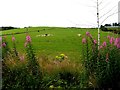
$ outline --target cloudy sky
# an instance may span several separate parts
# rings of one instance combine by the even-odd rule
[[[74,27],[72,26],[79,27],[95,27],[97,24],[96,11],[96,1],[98,0],[0,0],[0,26],[15,26],[19,27],[32,26],[49,26],[68,27]],[[118,22],[118,14],[115,14],[111,16],[108,18],[107,17],[112,14],[117,12],[118,10],[118,1],[120,1],[120,0],[99,0],[100,6],[99,4],[100,14],[100,22],[101,24],[103,20],[104,21],[103,24],[108,23]],[[108,13],[107,15],[105,14]]]

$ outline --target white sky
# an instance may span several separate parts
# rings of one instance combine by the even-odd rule
[[[32,26],[55,26],[70,27],[68,26],[75,27],[92,27],[96,26],[97,22],[96,13],[96,8],[91,6],[96,6],[96,3],[94,3],[98,0],[0,0],[0,26],[15,26],[19,27]],[[98,7],[103,10],[100,11],[100,16],[104,15],[104,14],[110,10],[111,10],[111,12],[99,20],[101,22],[109,15],[113,13],[118,11],[118,1],[120,1],[120,0],[99,0],[99,2],[103,1],[103,3]],[[118,22],[118,14],[115,14],[107,19],[103,24],[108,23]],[[105,9],[102,9],[103,8]]]

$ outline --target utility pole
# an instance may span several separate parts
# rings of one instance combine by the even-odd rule
[[[103,2],[103,0],[102,1],[98,0],[96,1],[98,2],[94,2],[97,4],[97,7],[95,7],[97,10],[97,22],[98,36],[98,51],[100,48],[100,24],[101,26],[103,22],[111,16],[113,16],[115,14],[119,13],[120,11],[116,12],[113,13],[109,15],[100,23],[100,19],[112,11],[116,6],[115,6],[107,12],[102,16],[100,17],[99,13],[100,11],[101,10],[105,8],[99,9],[99,7]],[[92,1],[93,1],[94,0],[92,0]],[[99,3],[99,1],[100,1],[100,2]],[[120,4],[120,1],[119,2]]]
[[[120,28],[120,0],[118,3],[118,32]]]
[[[100,35],[99,22],[99,1],[97,0],[97,19],[98,31],[98,49],[99,51],[100,41]]]

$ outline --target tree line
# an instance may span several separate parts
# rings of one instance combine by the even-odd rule
[[[106,27],[109,26],[113,27],[111,26],[120,26],[120,23],[115,23],[117,22],[111,24],[107,24],[103,25]]]
[[[100,28],[102,31],[110,31],[115,33],[120,34],[120,23],[111,23],[113,24],[109,24],[101,25]]]
[[[13,29],[17,29],[17,27],[7,26],[2,26],[1,28],[0,26],[0,31],[9,30]]]

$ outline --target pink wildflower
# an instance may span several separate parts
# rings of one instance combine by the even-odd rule
[[[120,43],[120,38],[118,38],[118,42]]]
[[[118,49],[120,49],[120,43],[118,43],[117,46]]]
[[[3,47],[6,47],[6,43],[4,41],[2,44]]]
[[[15,37],[13,35],[12,37],[12,41],[15,41]]]
[[[83,45],[84,44],[86,43],[86,39],[84,37],[82,40]]]
[[[86,32],[87,37],[90,33],[88,32]]]
[[[118,42],[118,38],[116,38],[114,42],[114,45],[117,46]]]
[[[115,40],[114,37],[111,37],[110,39],[110,43],[111,45],[114,41]]]
[[[114,42],[114,44],[119,50],[120,48],[120,38],[116,38]]]
[[[97,41],[96,40],[92,41],[95,43],[93,44],[97,44]]]
[[[101,45],[100,48],[101,49],[104,47]]]
[[[26,37],[26,41],[29,42],[31,42],[31,38],[28,34]]]
[[[107,38],[110,40],[110,36],[108,34]]]
[[[86,35],[91,38],[93,36],[88,32],[86,32]]]
[[[106,47],[106,42],[103,42],[102,46],[103,44],[103,47]]]

